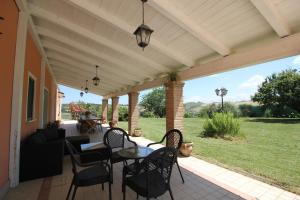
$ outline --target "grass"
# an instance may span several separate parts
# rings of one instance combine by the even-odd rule
[[[202,126],[205,119],[193,118],[187,118],[184,122],[184,139],[189,140],[194,142],[193,155],[197,157],[222,166],[251,176],[269,183],[274,184],[291,191],[300,194],[300,120],[290,119],[258,119],[260,118],[251,119],[245,118],[241,120],[241,132],[245,135],[245,139],[230,141],[221,139],[209,138],[203,138],[198,135],[203,131]],[[142,129],[145,137],[158,142],[162,137],[165,131],[165,119],[149,118],[140,118],[139,125]],[[127,129],[127,122],[119,122],[120,127]]]
[[[69,113],[62,113],[61,116],[62,120],[71,120],[71,114]]]

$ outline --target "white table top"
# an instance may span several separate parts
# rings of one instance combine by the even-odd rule
[[[96,142],[94,143],[81,144],[80,146],[82,151],[92,150],[102,148],[106,148],[106,145],[102,142]]]

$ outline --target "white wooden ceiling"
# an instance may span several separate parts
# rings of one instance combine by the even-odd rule
[[[95,64],[100,66],[99,73],[101,82],[98,87],[90,86],[92,92],[101,95],[106,95],[114,92],[127,91],[131,87],[147,83],[165,75],[171,71],[181,71],[190,68],[199,63],[204,63],[233,54],[262,41],[283,37],[294,34],[300,31],[300,0],[149,0],[145,7],[145,23],[154,30],[149,46],[143,51],[137,46],[135,38],[132,33],[141,22],[141,0],[27,0],[28,12],[31,14],[34,26],[53,72],[58,83],[76,88],[85,87],[85,79],[91,80],[95,75]]]

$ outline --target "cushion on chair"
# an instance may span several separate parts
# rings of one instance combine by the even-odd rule
[[[149,191],[149,196],[152,197],[157,197],[163,194],[164,194],[167,189],[167,186],[163,178],[157,171],[153,171],[149,176],[150,180],[149,181],[150,184],[148,185]],[[146,196],[147,194],[147,187],[146,183],[147,177],[147,173],[143,173],[136,176],[132,176],[128,178],[127,177],[127,181],[126,185],[127,185],[132,189],[142,196]]]
[[[110,180],[110,175],[109,173],[103,164],[99,164],[92,167],[87,168],[79,172],[77,177],[75,177],[75,185],[82,186],[86,186],[93,185],[106,182]]]

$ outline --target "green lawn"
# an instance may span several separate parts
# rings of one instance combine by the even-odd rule
[[[69,113],[62,113],[61,117],[63,121],[64,120],[71,120],[71,114]]]
[[[194,147],[193,154],[197,157],[252,176],[270,183],[272,183],[294,192],[300,194],[300,120],[286,119],[241,119],[241,130],[247,139],[234,141],[229,141],[221,139],[207,138],[202,138],[198,136],[202,130],[202,126],[205,119],[193,118],[191,119],[185,119],[184,140],[190,140],[194,142]],[[143,131],[145,137],[159,142],[165,131],[165,119],[150,118],[140,118],[139,125]],[[127,122],[120,122],[119,126],[127,130]]]

